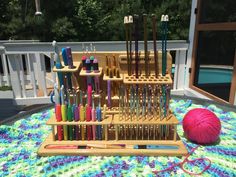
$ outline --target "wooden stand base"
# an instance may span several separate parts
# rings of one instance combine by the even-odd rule
[[[53,135],[49,135],[40,147],[38,151],[38,155],[43,156],[66,155],[82,155],[86,156],[90,155],[94,156],[110,156],[117,155],[128,156],[132,155],[151,156],[180,156],[185,155],[188,153],[183,143],[179,138],[175,141],[171,140],[144,140],[140,141],[136,140],[124,140],[98,141],[100,140],[92,141],[53,141],[52,136]],[[64,149],[58,148],[46,148],[50,146],[65,146]]]

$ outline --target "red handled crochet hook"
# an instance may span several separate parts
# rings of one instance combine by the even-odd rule
[[[57,84],[55,84],[54,86],[54,90],[55,106],[55,111],[56,119],[58,122],[62,121],[61,107],[60,102],[60,98]],[[58,140],[60,141],[64,138],[62,138],[63,136],[62,127],[63,126],[59,125],[57,127],[57,132]]]

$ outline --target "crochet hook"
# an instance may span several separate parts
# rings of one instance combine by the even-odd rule
[[[61,94],[61,107],[62,119],[65,123],[67,120],[67,108],[65,104],[64,95],[64,85],[62,85],[60,90]],[[63,126],[64,140],[68,140],[68,132],[67,125],[65,125]]]
[[[54,89],[55,105],[55,111],[56,119],[58,122],[62,121],[61,107],[60,102],[60,97],[57,84],[54,85]],[[62,126],[60,125],[58,125],[57,128],[57,133],[58,139],[60,142],[63,138]]]
[[[56,63],[55,62],[56,69],[62,69],[62,65],[59,57],[59,52],[58,47],[56,41],[54,41],[53,40],[52,45],[54,48],[54,60]],[[63,82],[63,73],[61,72],[57,72],[59,83],[61,87],[64,83]]]
[[[85,121],[85,109],[83,105],[83,93],[81,89],[80,94],[80,104],[79,109],[80,121]],[[81,126],[81,139],[84,140],[85,138],[84,126],[82,124]]]

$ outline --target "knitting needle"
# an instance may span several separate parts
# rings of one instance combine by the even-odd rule
[[[138,67],[139,63],[138,48],[138,28],[139,22],[138,24],[139,16],[135,14],[134,17],[135,35],[135,77],[138,78],[139,76],[139,71]]]
[[[95,57],[96,50],[95,45],[94,47],[94,55],[95,59],[94,57],[93,64],[93,68],[95,73],[98,73],[99,71],[99,67],[97,57]],[[99,77],[97,76],[94,77],[95,85],[95,92],[98,94],[100,90],[100,88]]]
[[[152,21],[153,37],[153,43],[154,59],[155,75],[156,79],[158,76],[159,71],[158,64],[158,55],[156,43],[156,15],[154,14],[152,14]]]
[[[143,89],[142,98],[143,96],[142,103],[142,119],[144,120],[146,117],[146,91],[147,93],[146,88],[146,84]]]
[[[67,120],[67,108],[65,104],[64,95],[64,85],[62,85],[60,90],[61,96],[61,108],[62,118],[63,122],[66,122]],[[67,125],[65,125],[63,126],[64,140],[68,140],[68,132]]]
[[[129,77],[131,74],[129,64],[130,64],[129,59],[130,61],[129,56],[129,49],[128,40],[129,26],[128,24],[129,22],[128,16],[125,16],[124,19],[125,30],[126,40],[126,45],[127,59],[127,67]]]
[[[161,19],[162,31],[162,75],[165,76],[166,74],[166,51],[167,41],[166,43],[167,37],[167,29],[168,15],[162,15]]]
[[[139,88],[137,84],[136,87],[136,119],[138,122],[139,119],[139,115],[140,111],[139,108],[140,110],[139,101]],[[136,131],[135,133],[136,135],[136,139],[138,139],[139,130],[139,126],[137,123],[136,127]]]
[[[164,77],[166,74],[166,69],[167,55],[167,35],[168,27],[167,29],[168,24],[167,26],[169,19],[168,15],[165,15],[164,30]]]
[[[132,75],[132,33],[133,21],[133,17],[131,16],[128,17],[129,22],[129,26],[128,24],[129,30],[129,41],[130,39],[129,44],[129,51],[130,49],[129,54],[130,54],[128,68],[129,66],[130,75],[128,76]]]
[[[145,76],[148,77],[149,75],[149,70],[148,70],[149,68],[148,59],[149,61],[148,57],[148,53],[147,49],[148,51],[147,44],[147,14],[143,14],[143,18],[144,32],[144,44],[145,58]]]
[[[148,94],[148,113],[147,113],[149,118],[151,119],[151,112],[152,104],[151,106],[152,102],[152,91],[151,86],[148,86],[148,90],[147,88]]]

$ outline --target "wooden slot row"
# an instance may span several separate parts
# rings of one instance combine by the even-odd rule
[[[160,85],[165,84],[172,85],[172,83],[173,83],[171,78],[169,74],[168,74],[165,76],[159,75],[158,78],[154,77],[156,76],[152,74],[148,77],[144,77],[146,76],[143,74],[142,74],[137,78],[134,76],[136,75],[128,76],[128,74],[124,74],[124,84],[156,84]]]
[[[69,66],[64,66],[63,64],[61,69],[57,69],[55,65],[53,68],[53,72],[77,72],[78,71],[80,66],[80,62],[74,62],[73,65],[74,63],[74,68],[69,68]]]
[[[80,76],[100,76],[102,74],[103,68],[101,67],[99,67],[99,71],[97,72],[92,71],[88,73],[87,74],[86,70],[81,69],[80,74]]]
[[[54,115],[48,120],[46,124],[49,125],[177,125],[178,123],[178,121],[176,117],[172,114],[167,117],[162,119],[158,118],[151,118],[153,119],[148,118],[144,119],[140,118],[139,120],[131,120],[129,119],[125,120],[121,120],[121,119],[118,114],[117,116],[117,111],[115,110],[110,110],[112,111],[107,110],[106,113],[107,115],[112,114],[114,115],[112,116],[107,116],[107,118],[99,122],[97,121],[88,121],[90,122],[84,121],[61,121],[60,122],[56,121],[55,115]]]
[[[120,74],[120,77],[118,78],[114,76],[111,78],[108,76],[104,74],[103,76],[103,80],[106,81],[110,80],[111,81],[122,81],[123,79],[123,74]]]

